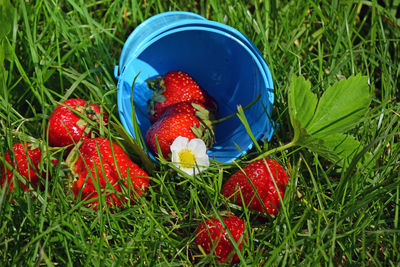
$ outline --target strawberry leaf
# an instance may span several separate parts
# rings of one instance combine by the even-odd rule
[[[152,97],[153,102],[162,102],[166,101],[166,100],[165,96],[161,95],[157,95],[155,93]]]
[[[313,135],[324,136],[328,134],[341,133],[348,131],[361,121],[369,107],[371,100],[371,96],[366,76],[357,75],[347,79],[343,79],[326,90],[318,102],[318,106],[312,119],[307,127],[308,132]]]
[[[357,75],[340,81],[326,90],[319,100],[315,94],[311,92],[311,83],[302,77],[292,77],[288,95],[288,104],[291,123],[294,130],[294,138],[290,145],[296,145],[305,147],[325,158],[340,165],[348,165],[353,157],[362,150],[361,144],[352,135],[344,134],[360,122],[365,115],[369,107],[371,100],[371,95],[366,76]]]
[[[322,139],[314,136],[309,135],[302,138],[302,145],[307,148],[323,157],[336,164],[343,166],[348,166],[355,155],[356,156],[361,151],[363,147],[361,146],[360,142],[350,135],[346,134],[332,134],[326,136]]]
[[[162,102],[166,101],[166,98],[161,94],[165,91],[165,87],[163,77],[159,76],[157,76],[157,77],[151,80],[149,78],[147,81],[147,86],[149,89],[153,91],[153,93],[150,101],[153,106],[155,102]]]
[[[311,83],[305,80],[303,76],[297,77],[293,76],[290,81],[290,85],[288,95],[288,103],[290,119],[293,126],[296,130],[298,126],[305,128],[313,117],[318,101],[317,96],[311,92]]]

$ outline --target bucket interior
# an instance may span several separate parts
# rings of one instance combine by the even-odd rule
[[[249,124],[254,135],[258,139],[264,136],[268,138],[272,135],[272,128],[266,112],[271,113],[273,98],[273,87],[256,56],[242,43],[231,36],[213,31],[195,30],[183,30],[175,32],[170,32],[151,41],[140,54],[133,58],[128,62],[119,78],[118,89],[118,102],[121,120],[128,132],[133,136],[131,99],[130,95],[132,83],[135,76],[140,72],[133,90],[133,99],[137,118],[143,137],[151,125],[147,111],[147,103],[153,91],[147,89],[146,80],[159,75],[163,75],[170,71],[179,70],[186,72],[205,90],[218,101],[219,117],[224,117],[236,112],[238,105],[246,106],[261,94],[260,100],[245,112]],[[213,147],[208,152],[209,156],[221,162],[229,162],[248,150],[252,146],[252,142],[240,120],[236,116],[218,124],[215,131],[216,141]]]

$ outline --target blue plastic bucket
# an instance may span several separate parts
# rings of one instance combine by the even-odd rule
[[[274,99],[272,78],[268,67],[257,48],[242,34],[233,28],[223,24],[207,20],[195,14],[187,12],[165,12],[150,18],[138,26],[127,39],[122,52],[119,65],[115,70],[115,75],[118,80],[118,107],[121,121],[127,132],[135,138],[132,122],[131,87],[134,77],[140,72],[133,90],[133,99],[137,118],[143,137],[151,125],[147,111],[147,103],[153,92],[148,89],[146,83],[147,79],[175,70],[181,70],[192,76],[202,88],[217,100],[219,108],[219,116],[224,117],[237,111],[237,105],[245,106],[261,95],[261,99],[248,109],[245,113],[253,134],[257,139],[264,138],[270,139],[273,133],[272,126],[267,114],[271,114]],[[210,157],[222,162],[230,162],[249,150],[253,144],[244,127],[236,116],[217,125],[215,132],[216,136],[216,143],[207,151]]]

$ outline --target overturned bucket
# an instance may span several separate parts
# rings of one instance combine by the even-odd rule
[[[273,84],[269,68],[258,50],[251,41],[236,29],[220,23],[208,20],[198,15],[188,12],[173,11],[159,14],[148,19],[139,25],[128,38],[122,50],[119,65],[115,69],[115,76],[118,80],[118,106],[121,122],[129,134],[136,138],[132,122],[131,87],[135,76],[140,73],[135,83],[132,97],[135,107],[136,116],[143,137],[151,126],[147,110],[147,101],[151,98],[152,92],[147,86],[147,80],[156,76],[163,75],[170,71],[180,70],[187,73],[206,91],[218,102],[219,117],[224,117],[236,112],[238,105],[246,106],[255,100],[260,95],[259,100],[247,110],[245,114],[253,134],[257,140],[264,138],[270,139],[273,133],[273,129],[269,118],[271,113],[274,99]],[[229,162],[237,158],[252,148],[253,143],[244,126],[236,116],[218,124],[215,130],[216,143],[208,150],[208,155],[218,161]]]

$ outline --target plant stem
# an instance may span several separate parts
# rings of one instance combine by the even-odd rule
[[[296,145],[296,143],[293,139],[292,141],[286,144],[281,146],[267,151],[263,153],[251,161],[253,161],[258,160],[264,158],[273,153],[274,153],[288,149]]]
[[[224,121],[234,117],[238,114],[238,112],[234,112],[236,113],[233,113],[229,115],[222,118],[216,120],[212,120],[211,123],[213,124],[217,124]],[[260,93],[253,101],[244,107],[243,106],[243,110],[246,110],[252,106],[260,99],[261,95]]]

